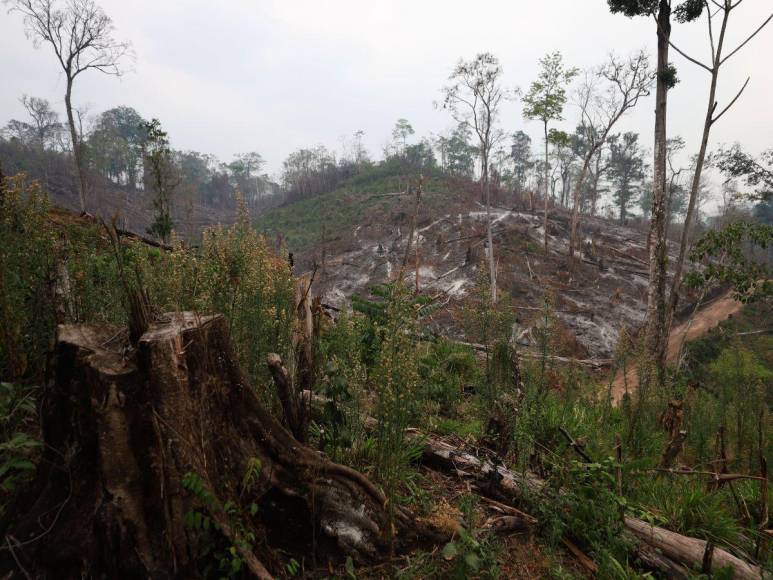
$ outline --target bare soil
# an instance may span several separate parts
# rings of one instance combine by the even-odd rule
[[[686,342],[700,338],[728,318],[741,310],[743,304],[734,298],[731,291],[728,291],[703,307],[694,315],[675,327],[670,334],[667,350],[667,363],[672,364],[677,362],[683,347]],[[626,392],[632,393],[638,388],[638,374],[635,366],[625,372],[621,369],[617,373],[613,383],[611,393],[613,404],[617,405],[622,399]]]

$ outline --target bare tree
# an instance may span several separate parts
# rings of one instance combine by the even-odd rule
[[[27,35],[37,48],[43,43],[51,46],[66,77],[65,103],[73,152],[81,211],[85,212],[85,193],[86,185],[81,136],[77,129],[72,102],[72,90],[75,79],[82,73],[91,69],[110,75],[120,76],[123,71],[121,64],[124,59],[131,56],[130,43],[113,39],[114,27],[112,21],[93,0],[4,0],[11,6],[10,11],[20,12],[24,17]]]
[[[21,101],[31,120],[35,144],[41,149],[56,142],[57,137],[63,128],[59,120],[59,116],[57,112],[51,109],[49,101],[45,99],[23,95]]]
[[[751,33],[733,49],[725,53],[725,38],[731,13],[745,0],[703,0],[699,5],[707,20],[711,62],[707,64],[688,55],[672,43],[671,46],[684,58],[708,72],[710,76],[709,92],[700,147],[696,158],[692,179],[687,210],[681,236],[679,253],[669,294],[664,327],[662,332],[660,360],[664,359],[665,347],[678,301],[682,282],[682,275],[687,252],[690,231],[698,200],[702,173],[706,158],[709,136],[712,127],[737,101],[749,83],[748,77],[736,95],[725,107],[718,111],[718,103],[716,97],[719,73],[722,66],[745,46],[773,19],[773,12]],[[720,20],[718,34],[715,39],[716,20]],[[695,8],[690,16],[694,18],[699,8]]]
[[[486,206],[488,257],[490,274],[491,298],[492,304],[497,302],[496,269],[491,226],[489,164],[490,155],[494,145],[503,138],[503,133],[494,126],[501,103],[508,97],[507,91],[499,84],[503,70],[498,60],[492,53],[481,53],[469,61],[460,60],[449,77],[450,85],[444,87],[444,106],[448,108],[456,121],[472,130],[478,136],[481,165],[481,185]]]
[[[654,76],[650,68],[648,56],[642,51],[624,60],[620,60],[613,55],[609,56],[609,62],[595,72],[586,74],[577,94],[577,101],[581,114],[581,126],[587,142],[581,170],[574,184],[569,252],[570,257],[574,258],[576,243],[576,235],[579,218],[580,199],[583,185],[595,155],[607,140],[613,127],[626,112],[636,106],[641,98],[649,95]]]

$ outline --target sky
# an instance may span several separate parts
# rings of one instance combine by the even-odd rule
[[[145,118],[157,117],[168,132],[175,148],[213,153],[226,162],[239,152],[257,151],[266,159],[268,172],[278,174],[283,159],[295,149],[320,144],[340,151],[342,142],[359,129],[372,156],[379,157],[397,118],[408,118],[418,137],[436,134],[454,126],[448,112],[434,106],[456,61],[488,50],[498,57],[504,69],[503,83],[526,90],[537,73],[537,60],[547,52],[561,50],[567,64],[585,69],[599,66],[611,51],[622,57],[642,48],[655,57],[655,26],[652,20],[609,14],[606,0],[475,0],[220,0],[97,0],[114,22],[116,38],[132,41],[135,57],[124,77],[116,78],[89,71],[75,81],[74,104],[87,107],[91,115],[122,104],[134,107]],[[739,101],[712,130],[711,146],[738,141],[754,153],[773,146],[773,70],[768,61],[773,52],[773,23],[723,66],[718,89],[719,109],[732,98],[749,75],[752,81]],[[49,99],[64,117],[64,80],[50,47],[35,48],[25,36],[22,18],[0,8],[0,126],[12,118],[25,118],[19,99],[23,93]],[[683,136],[689,154],[696,152],[705,115],[710,75],[673,53],[681,82],[669,94],[669,136]],[[726,42],[732,48],[756,28],[773,10],[772,0],[746,0],[733,14]],[[683,51],[707,60],[709,49],[706,23],[675,24],[672,39]],[[654,98],[649,97],[620,123],[619,130],[637,130],[645,147],[652,148]],[[504,105],[499,121],[506,132],[525,130],[539,147],[540,124],[522,119],[522,102],[515,100]],[[570,103],[557,127],[571,132],[577,123],[577,108]]]

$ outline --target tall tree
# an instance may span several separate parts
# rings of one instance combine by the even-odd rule
[[[596,150],[588,171],[589,175],[589,183],[584,189],[583,197],[586,198],[584,206],[591,215],[596,215],[598,207],[598,202],[599,194],[606,190],[600,190],[599,186],[608,170],[608,163],[607,146],[603,145]],[[591,129],[581,124],[579,124],[571,138],[571,146],[574,157],[584,159],[592,143],[586,134]],[[607,138],[607,143],[615,136],[611,135]]]
[[[99,173],[118,184],[126,186],[131,189],[137,188],[142,166],[142,152],[144,143],[147,138],[146,122],[135,109],[125,106],[120,106],[108,110],[100,114],[95,121],[88,136],[88,159]]]
[[[93,69],[106,74],[118,76],[122,74],[122,61],[131,54],[129,42],[118,41],[113,37],[114,27],[112,21],[100,7],[90,0],[7,0],[12,10],[24,15],[27,35],[36,47],[46,43],[51,46],[64,73],[66,83],[65,102],[77,179],[77,186],[81,211],[86,212],[85,197],[86,182],[81,139],[82,135],[77,129],[72,101],[72,92],[75,79],[83,72]]]
[[[613,192],[613,197],[618,209],[619,221],[624,223],[629,208],[638,198],[644,173],[644,163],[639,144],[639,134],[632,132],[627,132],[610,140],[610,156],[608,173],[614,187]]]
[[[717,8],[713,12],[708,0],[694,0],[682,3],[677,10],[677,17],[680,22],[695,20],[704,12],[708,21],[708,37],[710,49],[711,62],[707,64],[685,53],[676,46],[672,45],[677,52],[689,61],[708,72],[710,76],[708,99],[699,151],[696,157],[685,221],[681,236],[679,253],[670,290],[662,342],[665,346],[679,298],[682,281],[682,274],[686,258],[689,235],[700,192],[702,172],[706,158],[709,137],[713,125],[732,107],[742,94],[749,82],[749,77],[734,98],[723,108],[717,112],[716,93],[720,69],[730,58],[736,54],[773,19],[773,12],[744,40],[734,48],[725,53],[726,32],[731,15],[744,0],[711,0],[712,5]],[[715,25],[718,18],[720,21],[718,35],[715,42]]]
[[[500,106],[508,96],[506,90],[501,86],[500,79],[503,71],[498,59],[492,53],[480,53],[471,61],[460,60],[449,77],[450,84],[443,88],[445,96],[444,103],[457,122],[468,127],[478,138],[481,167],[481,181],[486,207],[488,255],[492,304],[497,302],[496,271],[491,224],[489,165],[490,154],[495,144],[502,139],[503,135],[495,126]]]
[[[392,132],[392,138],[395,143],[401,146],[400,153],[404,153],[407,147],[407,139],[415,133],[414,129],[407,119],[401,118],[396,121],[396,122]]]
[[[155,213],[154,221],[148,229],[148,233],[156,236],[164,242],[168,240],[174,226],[171,216],[171,201],[174,190],[179,183],[179,177],[174,164],[172,151],[169,145],[168,136],[156,118],[144,124],[146,139],[143,145],[143,157],[146,172],[155,195],[153,206]]]
[[[565,68],[561,52],[554,52],[546,55],[538,61],[540,69],[537,79],[532,83],[528,92],[523,99],[524,105],[523,116],[528,119],[542,121],[543,127],[545,161],[543,182],[544,188],[544,250],[548,250],[548,215],[549,130],[548,126],[550,122],[563,120],[563,109],[567,100],[566,91],[568,85],[579,72],[577,68]]]
[[[446,157],[447,169],[449,173],[455,176],[471,178],[474,174],[475,159],[477,154],[477,149],[470,143],[471,135],[471,131],[468,125],[464,124],[458,124],[451,134],[446,144]]]
[[[611,54],[608,62],[595,72],[587,73],[578,91],[578,104],[581,114],[581,122],[584,136],[587,140],[587,146],[581,169],[574,186],[572,204],[571,229],[569,243],[569,255],[573,258],[577,241],[580,201],[584,183],[595,155],[607,140],[613,128],[626,112],[635,107],[641,99],[649,94],[653,76],[649,66],[649,60],[645,52],[639,52],[622,61]]]
[[[612,13],[622,13],[629,17],[642,16],[651,17],[655,20],[657,37],[657,59],[654,140],[653,185],[651,208],[649,272],[649,277],[645,340],[645,346],[651,362],[656,362],[661,377],[665,353],[665,346],[662,341],[666,315],[665,291],[667,258],[666,245],[666,142],[667,104],[668,90],[676,84],[676,72],[669,62],[669,53],[671,29],[672,0],[607,0]],[[685,4],[695,4],[695,0],[685,0]]]

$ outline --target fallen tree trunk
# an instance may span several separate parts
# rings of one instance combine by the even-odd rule
[[[349,555],[359,562],[377,559],[388,552],[385,539],[388,522],[382,493],[359,472],[331,462],[299,442],[267,412],[240,371],[230,348],[227,325],[222,317],[181,313],[165,315],[141,336],[135,350],[127,342],[125,330],[113,326],[59,325],[51,377],[40,406],[45,452],[33,482],[6,513],[0,527],[5,546],[0,555],[0,570],[21,569],[26,577],[101,577],[200,578],[203,554],[217,542],[237,550],[244,566],[257,578],[267,578],[282,565],[273,557],[273,546],[301,555]],[[423,536],[443,541],[419,521],[398,512],[397,549],[408,547]],[[194,512],[203,513],[213,525],[210,531],[186,523]]]
[[[516,500],[524,497],[544,494],[547,482],[531,472],[517,472],[506,468],[501,461],[494,462],[488,459],[483,459],[443,441],[422,435],[418,430],[411,429],[406,432],[406,439],[422,446],[422,462],[431,467],[455,474],[474,483],[481,493]],[[662,571],[672,578],[689,577],[689,570],[701,570],[706,564],[704,556],[710,548],[708,542],[682,535],[648,523],[636,518],[624,517],[624,527],[641,545],[637,555],[646,566]],[[763,578],[761,569],[722,549],[713,546],[713,552],[708,564],[707,573],[728,567],[734,571],[734,578],[754,580]],[[364,417],[365,428],[372,429],[377,426],[377,421],[371,417]],[[319,397],[314,397],[312,403],[315,407],[325,401]]]
[[[407,436],[423,444],[423,462],[457,474],[462,477],[475,480],[481,490],[495,491],[511,499],[518,499],[527,494],[542,494],[546,486],[546,482],[530,472],[514,472],[501,465],[496,465],[488,460],[479,458],[442,441],[422,437],[416,432],[411,432]],[[704,540],[688,537],[645,522],[636,518],[626,517],[624,521],[625,529],[646,547],[640,554],[642,561],[669,574],[675,574],[679,570],[702,570],[708,543]],[[719,548],[714,548],[707,572],[715,571],[725,567],[732,568],[735,579],[762,579],[761,569]]]

